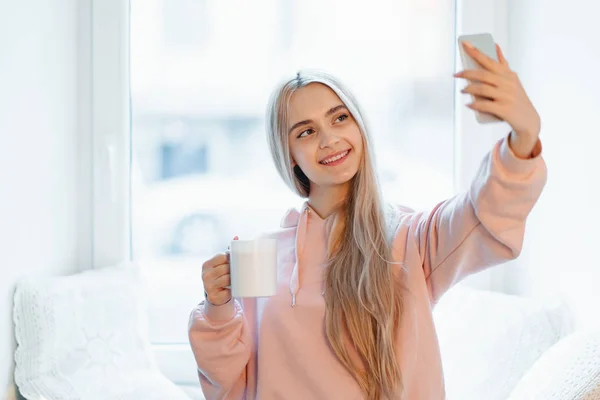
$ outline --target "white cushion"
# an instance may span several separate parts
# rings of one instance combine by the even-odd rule
[[[505,400],[524,374],[543,353],[563,336],[569,328],[562,305],[537,304],[524,298],[487,291],[476,290],[463,287],[455,287],[444,296],[434,310],[435,322],[441,349],[448,400]]]
[[[563,339],[546,352],[527,373],[510,396],[509,400],[600,400],[600,332],[577,332]]]
[[[141,278],[138,268],[132,265],[124,265],[92,270],[69,276],[61,277],[28,278],[18,284],[14,298],[14,319],[17,339],[15,379],[21,393],[29,400],[55,399],[60,400],[91,399],[96,400],[139,399],[189,399],[182,390],[166,379],[159,371],[153,357],[147,333],[146,309],[142,294]]]

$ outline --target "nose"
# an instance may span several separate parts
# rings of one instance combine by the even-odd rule
[[[322,149],[328,147],[332,147],[339,142],[339,137],[334,133],[330,130],[321,130],[320,147]]]

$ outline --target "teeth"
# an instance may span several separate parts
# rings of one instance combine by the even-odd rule
[[[344,157],[348,154],[348,151],[343,152],[345,153],[339,154],[339,155],[322,161],[321,163],[324,164],[328,164],[332,162],[336,161]]]

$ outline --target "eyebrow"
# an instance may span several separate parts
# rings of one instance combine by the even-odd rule
[[[343,109],[347,110],[346,106],[342,104],[335,106],[328,110],[325,114],[326,117],[330,116],[340,110]],[[308,119],[310,120],[306,120],[300,121],[296,123],[289,129],[289,133],[290,133],[297,128],[303,125],[307,125],[314,122],[315,121]]]

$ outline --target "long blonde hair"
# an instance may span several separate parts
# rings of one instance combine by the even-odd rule
[[[267,139],[278,172],[289,187],[303,198],[309,197],[310,185],[308,179],[298,166],[293,169],[288,140],[289,116],[289,102],[294,92],[311,83],[320,83],[332,89],[348,109],[362,132],[364,152],[358,172],[352,180],[351,187],[338,221],[337,237],[329,240],[329,257],[325,281],[325,294],[326,306],[325,327],[328,340],[334,352],[340,361],[354,377],[368,399],[397,398],[402,389],[402,377],[395,347],[395,337],[402,312],[402,305],[398,279],[390,262],[391,256],[390,244],[387,239],[385,216],[378,183],[376,178],[369,136],[357,102],[352,95],[337,79],[323,72],[313,71],[302,73],[280,85],[274,92],[270,100],[267,112]],[[353,360],[348,350],[348,345],[354,348],[360,359],[358,363]],[[344,340],[347,334],[349,341]]]

